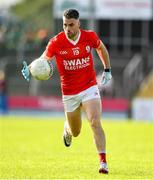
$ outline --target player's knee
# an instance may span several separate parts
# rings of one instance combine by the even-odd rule
[[[92,116],[90,119],[90,124],[93,129],[95,129],[99,127],[100,125],[100,121],[98,117],[96,116]]]

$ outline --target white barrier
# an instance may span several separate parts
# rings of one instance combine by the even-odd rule
[[[132,105],[132,118],[136,120],[145,121],[153,121],[153,98],[135,98],[134,100],[133,98]]]

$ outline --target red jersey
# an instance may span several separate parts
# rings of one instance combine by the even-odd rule
[[[51,39],[50,40],[48,44],[44,53],[44,55],[50,58],[54,57],[55,56],[58,69],[60,75],[62,92],[65,95],[72,95],[77,94],[86,89],[98,83],[96,81],[96,76],[93,63],[93,58],[91,53],[92,49],[93,48],[97,48],[100,44],[100,40],[95,32],[91,31],[84,30],[80,30],[80,35],[78,38],[77,42],[74,44],[72,41],[67,38],[64,32],[62,32],[57,35]]]

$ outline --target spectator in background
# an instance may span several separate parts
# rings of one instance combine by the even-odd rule
[[[0,25],[0,57],[2,57],[5,53],[6,45],[5,38],[6,30],[6,26],[2,25]]]
[[[26,46],[25,47],[27,51],[30,51],[35,49],[36,47],[36,36],[34,31],[30,30],[29,29],[26,33],[25,31],[25,44]]]
[[[40,49],[43,48],[45,48],[48,43],[49,39],[48,35],[48,31],[45,29],[40,29],[37,34],[37,38],[39,43]]]
[[[1,45],[4,41],[4,31],[2,26],[0,26],[0,43]]]
[[[7,97],[6,90],[6,84],[4,71],[0,70],[0,113],[5,114],[7,113],[8,107]]]
[[[13,25],[13,26],[8,28],[5,39],[6,43],[7,42],[6,46],[8,50],[12,50],[12,51],[14,50],[15,52],[18,46],[18,42],[19,43],[21,35],[21,31],[18,25]]]

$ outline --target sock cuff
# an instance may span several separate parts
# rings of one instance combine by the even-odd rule
[[[106,151],[104,150],[102,151],[97,152],[100,154],[104,153],[105,155],[106,153]]]

